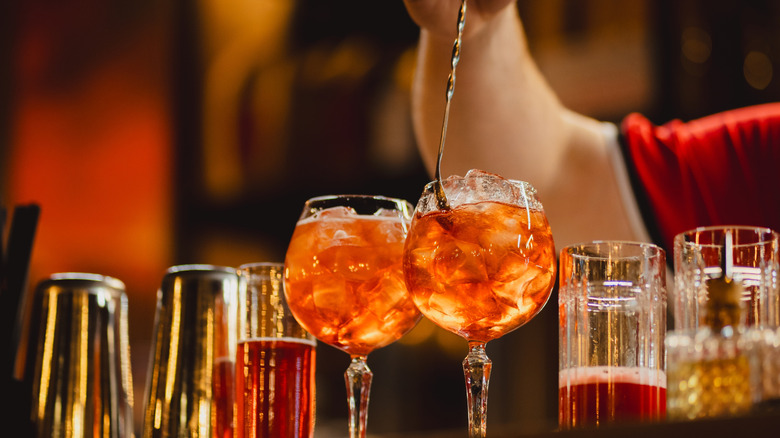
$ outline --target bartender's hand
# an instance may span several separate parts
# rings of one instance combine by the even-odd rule
[[[458,67],[458,80],[450,113],[442,171],[443,175],[464,175],[469,169],[478,168],[511,178],[531,182],[544,198],[545,209],[559,246],[590,240],[640,240],[645,238],[634,231],[622,201],[621,190],[613,173],[610,145],[616,142],[597,120],[566,110],[539,71],[527,47],[525,36],[515,0],[468,0],[461,58]],[[445,103],[444,94],[451,65],[451,55],[461,0],[403,0],[411,17],[421,28],[412,94],[412,113],[417,144],[431,176],[434,175]]]
[[[456,31],[457,15],[462,0],[403,0],[411,17],[421,29],[425,30],[436,36],[450,39],[454,37]],[[515,3],[515,0],[468,0],[466,18],[466,25],[464,31],[464,39],[478,32],[492,19]]]

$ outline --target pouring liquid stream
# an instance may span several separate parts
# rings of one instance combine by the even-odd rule
[[[467,0],[462,0],[457,19],[457,35],[453,47],[451,58],[451,67],[445,95],[446,100],[437,159],[435,171],[435,192],[438,208],[441,210],[449,210],[450,207],[443,188],[441,173],[441,164],[446,136],[451,101],[454,94],[455,81],[457,64],[459,63],[463,29],[464,29],[467,4]]]

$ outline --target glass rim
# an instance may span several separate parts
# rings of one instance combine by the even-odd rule
[[[529,187],[536,190],[535,186],[531,183],[527,181],[521,180],[517,180],[503,177],[499,175],[493,174],[483,174],[472,178],[480,179],[483,178],[497,179],[508,182],[514,185],[524,187]],[[452,175],[448,177],[443,179],[442,184],[446,186],[447,180],[458,181],[467,179],[467,176],[456,175]],[[429,191],[438,180],[435,179],[428,182],[424,187],[424,191]]]
[[[115,277],[100,274],[83,272],[60,272],[49,275],[38,284],[37,289],[43,290],[47,290],[53,287],[57,288],[59,293],[74,290],[81,290],[90,294],[95,294],[102,290],[106,290],[110,292],[112,296],[118,297],[126,294],[126,287],[123,281]]]
[[[752,235],[756,237],[753,241],[735,243],[733,247],[738,247],[762,245],[780,241],[780,234],[771,228],[758,226],[740,225],[716,225],[712,226],[703,226],[681,232],[674,236],[674,246],[696,246],[712,248],[718,248],[724,246],[720,243],[700,243],[691,239],[702,233],[721,233],[729,230],[735,231],[741,235]]]
[[[338,206],[353,207],[356,211],[377,208],[372,212],[367,214],[360,212],[357,213],[358,216],[369,216],[375,213],[379,209],[387,207],[394,210],[401,212],[405,219],[410,220],[414,209],[414,205],[405,199],[381,195],[351,194],[344,194],[332,195],[316,196],[305,201],[300,215],[298,221],[306,219],[325,209]],[[349,206],[349,201],[357,201],[353,204]]]
[[[175,265],[170,267],[165,270],[166,274],[171,274],[191,272],[207,271],[216,272],[221,272],[234,273],[234,268],[224,266],[209,264],[199,264],[187,264]]]
[[[277,268],[284,269],[284,263],[280,262],[251,262],[249,263],[245,263],[238,266],[237,270],[242,271],[257,268]]]
[[[463,205],[476,204],[483,202],[496,202],[523,208],[544,213],[544,208],[536,188],[531,182],[506,178],[500,175],[489,173],[468,176],[452,175],[442,181],[444,193],[450,207],[455,208]],[[415,209],[415,215],[424,215],[436,211],[441,211],[437,198],[437,179],[427,183],[424,187]],[[488,185],[498,187],[496,191],[471,190],[473,184],[484,187]]]
[[[278,262],[252,262],[250,263],[241,264],[236,270],[238,276],[240,281],[245,281],[252,282],[261,279],[272,281],[283,281],[285,267],[284,263]]]
[[[574,259],[604,260],[607,259],[619,260],[628,259],[635,259],[639,253],[634,254],[606,255],[597,249],[606,246],[614,248],[619,246],[630,249],[640,250],[642,254],[647,254],[647,258],[654,258],[660,256],[665,257],[666,251],[661,247],[653,243],[636,241],[620,240],[595,240],[595,241],[575,243],[564,247],[560,250],[561,258],[565,255]],[[593,249],[593,252],[586,252],[587,249]]]
[[[408,203],[408,201],[404,199],[382,195],[356,194],[332,194],[328,195],[321,195],[310,198],[306,200],[306,203],[332,200],[339,199],[347,199],[351,198],[362,199],[375,199],[383,201],[397,202]]]

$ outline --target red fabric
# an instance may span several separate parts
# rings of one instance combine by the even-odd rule
[[[622,126],[624,153],[641,203],[644,198],[643,216],[649,229],[656,232],[662,246],[671,252],[674,235],[699,226],[716,225],[750,225],[768,227],[780,232],[780,102],[727,111],[686,123],[676,120],[660,126],[655,126],[640,114],[631,114],[624,119]]]

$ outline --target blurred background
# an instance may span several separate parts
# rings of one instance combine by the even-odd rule
[[[233,266],[254,261],[281,261],[305,199],[327,193],[369,193],[401,197],[415,203],[429,177],[421,164],[411,131],[409,93],[418,30],[398,0],[6,0],[0,7],[0,50],[6,61],[0,69],[0,172],[4,207],[33,202],[43,207],[32,260],[30,286],[54,272],[85,271],[115,276],[126,283],[130,306],[130,335],[138,430],[142,413],[157,288],[167,267],[188,262]],[[772,69],[780,60],[780,0],[520,0],[519,5],[533,55],[566,106],[594,117],[618,122],[630,111],[641,111],[657,124],[677,117],[685,120],[739,106],[778,100],[780,87]],[[467,421],[461,364],[466,352],[465,342],[424,320],[402,340],[368,357],[375,374],[368,428],[374,436],[394,436],[414,431],[463,430]],[[557,426],[557,298],[554,294],[543,313],[525,327],[487,345],[494,364],[490,393],[489,428],[529,433]],[[342,375],[348,364],[348,355],[320,343],[317,360],[317,437],[346,435],[346,397]]]

